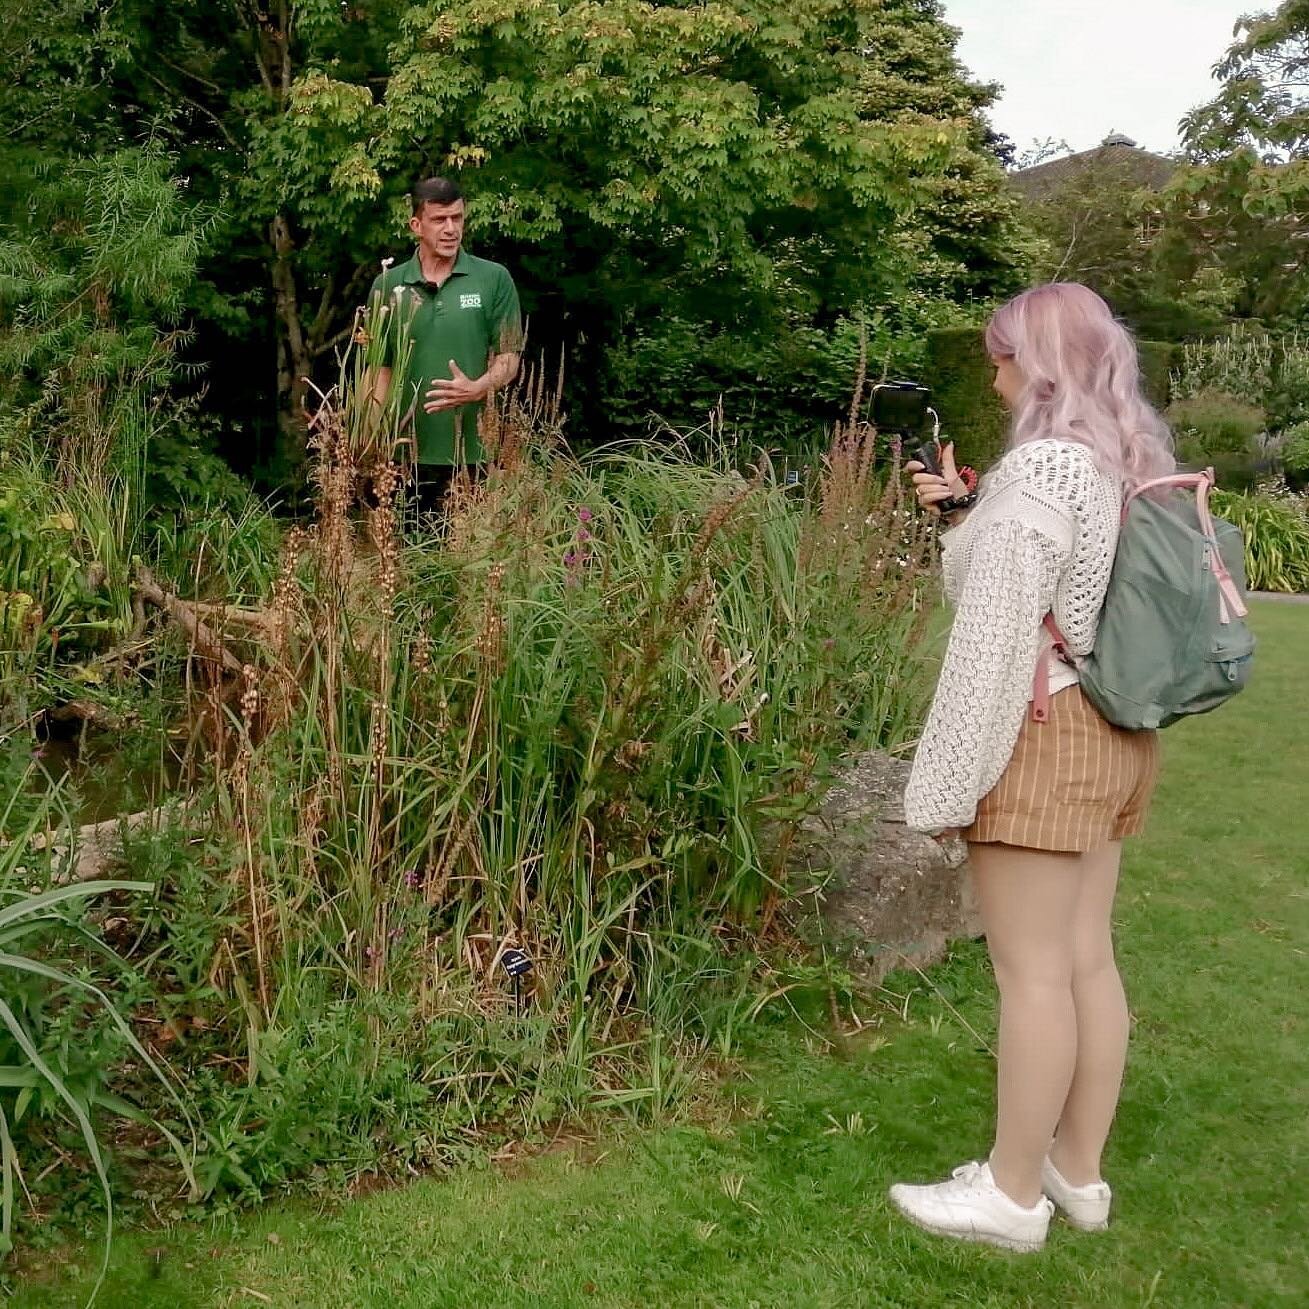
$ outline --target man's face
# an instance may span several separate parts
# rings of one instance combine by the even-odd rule
[[[410,217],[410,228],[420,243],[440,259],[453,259],[458,253],[462,240],[464,225],[464,201],[461,199],[449,204],[426,202],[419,213]]]

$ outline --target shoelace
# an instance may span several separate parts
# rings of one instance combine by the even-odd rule
[[[947,1184],[951,1192],[962,1192],[971,1191],[984,1184],[985,1165],[975,1161],[971,1161],[954,1169],[951,1174],[951,1181]]]
[[[950,1198],[973,1196],[992,1193],[998,1190],[993,1178],[989,1176],[989,1165],[971,1161],[952,1170],[950,1181],[944,1184],[942,1189]],[[1043,1195],[1039,1203],[1053,1213],[1053,1203]]]

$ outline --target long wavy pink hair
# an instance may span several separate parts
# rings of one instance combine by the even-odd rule
[[[1030,289],[1001,308],[991,319],[985,335],[991,356],[1013,358],[1026,383],[1014,409],[1010,446],[1050,438],[1081,443],[1090,448],[1097,466],[1131,486],[1176,471],[1169,428],[1143,395],[1138,353],[1134,340],[1099,295],[1079,283],[1055,283]]]

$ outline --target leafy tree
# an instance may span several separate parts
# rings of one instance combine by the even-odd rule
[[[757,441],[797,451],[812,445],[816,427],[846,411],[863,335],[872,369],[920,367],[924,329],[960,318],[959,305],[1012,293],[1025,278],[1032,247],[996,157],[998,141],[981,115],[998,88],[969,82],[955,55],[956,32],[941,21],[941,6],[933,0],[888,0],[862,53],[858,79],[859,111],[866,121],[945,132],[948,149],[938,168],[915,178],[916,202],[884,224],[879,237],[868,232],[852,243],[799,243],[832,217],[793,211],[802,226],[774,258],[778,275],[759,297],[731,287],[736,308],[675,299],[676,286],[632,307],[621,346],[607,353],[605,423],[638,427],[653,411],[680,427],[702,422],[721,398],[729,421],[745,419]]]
[[[1189,114],[1185,126],[1188,148],[1199,162],[1220,160],[1237,149],[1250,149],[1263,163],[1302,162],[1309,158],[1309,0],[1287,0],[1274,11],[1243,17],[1236,25],[1236,39],[1215,71],[1224,84],[1217,98]]]
[[[1288,0],[1275,11],[1240,20],[1237,38],[1216,70],[1224,85],[1214,100],[1190,114],[1184,124],[1186,145],[1194,166],[1179,176],[1168,194],[1167,244],[1162,257],[1177,276],[1203,265],[1217,267],[1237,285],[1236,313],[1274,323],[1303,321],[1309,309],[1309,275],[1303,257],[1304,240],[1309,233],[1309,0]]]
[[[56,173],[41,173],[27,193],[25,220],[0,233],[0,405],[44,427],[48,447],[66,482],[81,478],[100,485],[139,460],[141,449],[123,450],[130,429],[144,437],[143,412],[173,379],[176,349],[186,338],[180,322],[205,230],[185,198],[163,151],[153,145],[72,164]]]
[[[1025,203],[1029,221],[1042,238],[1036,265],[1039,279],[1080,281],[1096,290],[1146,339],[1176,341],[1221,330],[1238,290],[1211,262],[1194,259],[1186,267],[1167,257],[1170,247],[1164,238],[1169,205],[1168,188],[1158,189],[1137,158],[1119,152],[1101,151],[1079,158],[1076,165]]]
[[[830,315],[907,282],[922,250],[910,217],[923,211],[969,145],[968,99],[921,92],[931,75],[913,64],[902,19],[941,30],[934,4],[802,0],[797,4],[648,5],[634,0],[552,6],[530,3],[488,7],[484,0],[451,0],[410,12],[383,103],[356,157],[341,165],[362,187],[390,195],[423,169],[474,165],[469,223],[523,274],[538,343],[583,338],[601,345],[668,312],[730,331]]]
[[[1149,279],[1150,222],[1156,217],[1155,204],[1132,161],[1104,151],[1102,156],[1080,160],[1061,182],[1030,202],[1033,225],[1044,235],[1043,256],[1039,263],[1039,275],[1045,280],[1082,281],[1109,299],[1121,313],[1127,303],[1138,299]]]
[[[253,397],[263,398],[276,387],[286,424],[287,451],[303,444],[292,417],[302,411],[307,378],[349,326],[344,307],[357,298],[371,276],[365,251],[376,248],[389,226],[384,215],[354,211],[333,188],[334,164],[349,143],[340,132],[351,105],[371,104],[403,4],[375,0],[355,9],[329,1],[202,0],[174,7],[129,0],[107,7],[84,0],[57,0],[50,15],[25,0],[0,0],[0,39],[22,56],[18,83],[0,96],[0,123],[10,125],[0,162],[59,168],[133,144],[144,136],[168,142],[190,194],[224,216],[212,234],[204,278],[192,291],[189,304],[204,320],[203,354],[231,359],[230,377],[256,380]],[[336,80],[324,90],[322,68],[332,68]]]
[[[986,296],[1014,279],[1013,226],[979,110],[994,92],[967,84],[935,0],[715,0],[697,4],[617,0],[300,0],[199,0],[175,7],[125,0],[108,9],[62,0],[80,15],[63,38],[88,56],[71,89],[34,74],[39,112],[68,122],[54,153],[112,149],[149,130],[166,134],[194,196],[224,211],[195,303],[205,320],[200,348],[234,381],[274,372],[289,452],[308,383],[341,339],[382,255],[403,245],[404,193],[418,174],[458,173],[469,195],[470,241],[517,270],[537,347],[583,346],[574,366],[594,374],[603,348],[633,326],[670,310],[726,330],[827,321],[868,301],[890,299],[926,277],[945,292]],[[0,0],[0,14],[27,11],[26,0]]]
[[[911,122],[934,119],[957,126],[952,151],[940,172],[925,179],[928,194],[902,224],[899,235],[913,242],[913,257],[908,262],[913,289],[930,289],[946,299],[988,299],[1013,293],[1028,276],[1036,248],[1022,221],[1018,202],[1004,182],[1001,157],[1008,146],[989,126],[984,113],[1000,94],[998,84],[972,82],[956,56],[957,30],[942,22],[943,10],[938,0],[887,0],[874,42],[866,49],[861,81],[864,114],[876,120]]]
[[[54,0],[38,5],[28,0],[4,0],[0,5],[0,65],[5,71],[5,84],[0,93],[0,147],[9,163],[32,142],[43,142],[47,153],[73,150],[77,142],[76,128],[71,129],[87,89],[103,67],[103,60],[96,57],[96,47],[112,46],[108,25],[96,0]],[[12,202],[19,196],[12,188],[4,198]]]

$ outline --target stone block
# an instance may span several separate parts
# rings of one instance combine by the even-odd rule
[[[876,981],[894,968],[912,965],[924,967],[942,957],[951,941],[980,937],[981,925],[966,868],[966,844],[957,838],[941,842],[910,830],[904,822],[903,799],[910,763],[875,750],[856,758],[826,794],[820,810],[805,821],[792,847],[790,863],[795,878],[809,878],[808,886],[821,888],[805,898],[819,907],[808,914],[809,923],[829,946],[842,952],[860,976]]]

